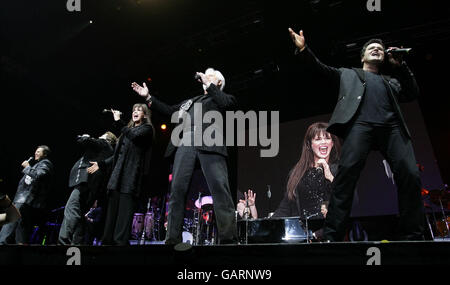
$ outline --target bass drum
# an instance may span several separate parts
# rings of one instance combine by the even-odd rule
[[[184,231],[183,230],[182,235],[183,243],[187,243],[192,245],[193,243],[193,236],[190,232]]]

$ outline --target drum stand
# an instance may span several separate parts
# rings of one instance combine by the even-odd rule
[[[444,219],[447,231],[447,237],[449,237],[450,235],[448,220],[444,210],[441,198],[439,198],[440,205],[442,213],[442,219]]]
[[[147,224],[145,220],[146,215],[144,215],[144,219],[143,221],[144,225],[141,236],[139,243],[139,245],[145,245],[145,236],[147,228]],[[149,198],[147,206],[147,212],[149,212],[150,211],[151,199],[152,198]]]
[[[304,210],[305,219],[306,235],[306,241],[307,243],[311,243],[310,234],[309,236],[308,221],[309,219],[315,216],[318,216],[319,214],[320,213],[313,214],[309,216],[306,216],[306,211]]]
[[[160,224],[159,219],[160,221],[160,216],[154,216],[154,222],[152,232],[152,237],[151,241],[157,241],[158,239],[156,237],[158,232],[159,235],[159,228]],[[160,214],[159,213],[159,208],[157,208],[156,213]]]
[[[427,214],[425,214],[426,219],[428,226],[431,236],[431,237],[433,241],[435,237],[434,236],[434,235],[429,219]],[[433,214],[434,216],[434,213]]]
[[[194,212],[194,222],[195,228],[194,226],[195,232],[195,237],[193,241],[193,245],[199,245],[200,241],[200,232],[201,234],[200,225],[201,208]]]

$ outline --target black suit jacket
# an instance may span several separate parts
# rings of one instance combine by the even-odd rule
[[[317,72],[325,76],[330,79],[339,86],[339,93],[337,103],[329,123],[328,131],[338,136],[343,137],[352,119],[356,113],[365,93],[365,81],[363,69],[336,68],[328,66],[320,62],[310,49],[307,46],[302,52],[296,51],[297,56],[301,62]],[[382,77],[388,93],[392,100],[394,110],[400,121],[401,127],[407,136],[411,137],[403,116],[398,102],[408,102],[417,98],[419,94],[419,90],[414,76],[406,64],[404,64],[396,70],[396,78],[384,75]]]
[[[148,179],[150,172],[150,167],[153,139],[153,127],[148,124],[143,124],[139,126],[130,128],[126,126],[122,120],[115,122],[115,127],[121,127],[121,134],[115,148],[113,155],[106,159],[98,162],[100,169],[106,169],[112,171],[107,186],[107,190],[120,190],[121,193],[131,193],[138,197],[146,190],[150,189]],[[128,149],[128,152],[124,153],[124,149]],[[124,166],[129,164],[129,167]]]
[[[18,187],[14,200],[15,203],[25,203],[35,208],[39,208],[41,209],[46,208],[49,196],[52,190],[53,186],[54,167],[50,160],[45,158],[37,162],[35,165],[24,168],[23,171],[24,175],[20,181]]]
[[[164,103],[152,96],[150,108],[166,116],[172,116],[173,113],[179,111],[181,107],[189,100],[194,101],[190,107],[186,112],[188,112],[190,108],[194,108],[195,103],[202,103],[202,118],[205,113],[209,111],[217,111],[223,114],[225,111],[234,109],[236,105],[236,100],[234,96],[223,92],[213,84],[208,87],[206,98],[199,100],[203,95],[188,99],[178,104],[170,106]],[[216,153],[227,156],[227,148],[225,142],[225,136],[223,127],[212,123],[202,123],[202,130],[214,128],[214,136],[222,136],[223,142],[221,146],[217,145],[209,146],[203,144],[200,146],[192,146],[203,151]],[[165,155],[167,157],[171,156],[176,150],[177,146],[173,144],[172,140],[170,140]],[[184,120],[180,120],[177,124],[176,128],[178,127],[182,127],[185,122]],[[224,119],[222,123],[226,123]]]
[[[300,196],[298,192],[300,188],[303,181],[304,180],[300,180],[299,184],[296,189],[297,192],[296,199],[294,200],[289,199],[287,192],[285,194],[279,206],[276,210],[273,216],[274,217],[287,217],[302,216],[303,208],[299,200],[299,196]],[[329,165],[331,173],[335,176],[336,176],[338,167],[338,163],[334,163]],[[323,189],[324,192],[327,189]]]
[[[83,155],[73,166],[69,176],[69,187],[73,188],[84,183],[85,187],[80,187],[80,191],[89,191],[86,203],[90,207],[94,201],[100,199],[100,195],[105,191],[107,179],[109,175],[108,169],[102,168],[92,174],[88,174],[87,168],[91,166],[90,161],[99,161],[104,160],[113,154],[113,148],[106,140],[102,139],[86,137],[81,137],[76,141],[83,151]]]
[[[79,144],[83,150],[83,155],[73,166],[70,173],[69,180],[69,187],[72,188],[83,183],[88,183],[95,187],[100,183],[101,178],[104,174],[99,170],[93,174],[89,175],[86,169],[91,166],[90,161],[96,161],[103,160],[109,157],[113,154],[113,150],[111,145],[107,141],[103,139],[92,138],[88,137],[81,137],[77,139],[78,146]]]

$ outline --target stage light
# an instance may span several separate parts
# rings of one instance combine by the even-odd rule
[[[93,24],[93,21],[91,20],[88,22],[91,24]]]
[[[162,124],[161,127],[162,130],[166,130],[167,129],[167,125],[166,124]]]

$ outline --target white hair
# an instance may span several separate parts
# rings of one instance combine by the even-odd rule
[[[225,79],[221,72],[212,68],[207,68],[205,72],[205,75],[209,74],[213,74],[216,78],[216,79],[220,80],[222,84],[220,86],[220,90],[224,90],[223,89],[225,85]]]

